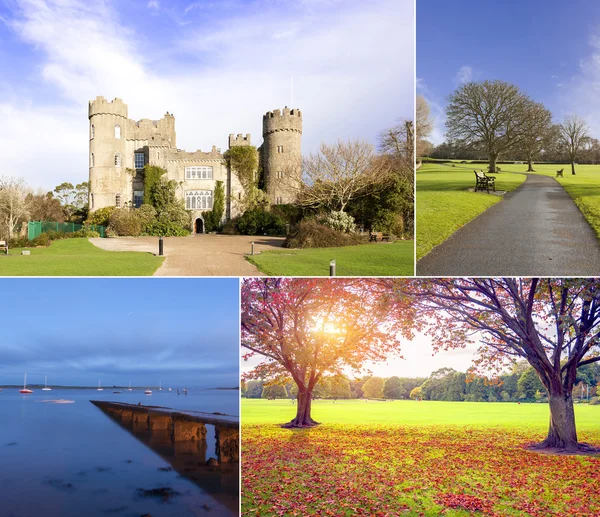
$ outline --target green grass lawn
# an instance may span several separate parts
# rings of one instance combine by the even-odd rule
[[[600,165],[576,165],[576,176],[571,175],[571,165],[542,164],[538,165],[534,164],[535,173],[555,177],[557,170],[564,169],[563,178],[557,178],[557,180],[571,197],[595,232],[600,239]],[[502,171],[513,172],[523,172],[527,170],[527,165],[501,165]]]
[[[439,245],[460,228],[490,207],[501,200],[500,196],[490,195],[485,192],[469,192],[475,185],[474,169],[485,169],[485,164],[470,165],[457,163],[455,167],[451,167],[447,164],[425,164],[416,172],[417,204],[416,222],[417,260],[430,252],[433,247]],[[526,175],[508,172],[502,164],[502,173],[496,176],[496,190],[512,191],[525,181]]]
[[[398,241],[393,243],[378,243],[332,248],[319,248],[299,250],[286,250],[267,251],[255,256],[248,256],[247,260],[256,265],[262,273],[272,276],[328,276],[330,260],[336,259],[336,275],[341,276],[410,276],[414,274],[414,241]]]
[[[8,257],[0,253],[0,276],[145,276],[152,275],[163,262],[164,257],[156,257],[149,253],[131,252],[115,252],[102,250],[91,244],[86,238],[74,238],[55,241],[48,247],[40,248],[23,248],[32,251],[30,256],[21,256],[21,249],[10,249]]]
[[[317,400],[313,404],[313,417],[322,424],[314,428],[298,430],[283,429],[278,425],[294,417],[295,407],[289,400],[242,399],[242,515],[268,517],[282,516],[330,516],[477,517],[541,517],[560,516],[597,517],[600,513],[600,497],[596,488],[600,482],[600,457],[546,455],[527,450],[526,446],[544,438],[548,424],[548,405],[543,404],[390,401],[382,402],[356,400],[336,401]],[[579,439],[600,446],[600,407],[582,404],[575,407]]]

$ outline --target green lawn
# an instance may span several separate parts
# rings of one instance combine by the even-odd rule
[[[91,244],[86,238],[74,238],[55,241],[48,247],[40,248],[24,248],[32,251],[30,256],[21,256],[21,249],[10,249],[8,257],[0,253],[0,276],[145,276],[152,275],[163,262],[164,257],[156,257],[149,253],[131,252],[115,252],[102,250]]]
[[[444,164],[425,164],[416,172],[417,204],[416,224],[417,260],[430,252],[433,247],[439,245],[460,228],[490,207],[501,200],[500,196],[490,195],[485,192],[469,192],[475,185],[474,169],[485,169],[485,164],[477,164],[473,165],[456,163],[454,167]],[[502,173],[496,176],[496,190],[512,191],[525,181],[526,175],[510,173],[502,164]]]
[[[328,424],[373,424],[432,425],[493,426],[517,426],[547,429],[549,414],[548,403],[512,403],[417,401],[407,400],[388,401],[342,400],[314,400],[312,413],[314,420]],[[242,399],[242,425],[267,424],[280,424],[291,420],[295,415],[296,405],[289,400]],[[600,406],[590,406],[586,404],[575,404],[578,430],[600,430]]]
[[[242,399],[242,515],[259,517],[296,516],[330,516],[477,517],[543,517],[558,516],[599,517],[600,497],[596,488],[600,482],[600,457],[548,455],[527,450],[526,446],[544,438],[548,423],[548,405],[543,404],[389,401],[314,401],[312,417],[323,423],[315,428],[298,430],[283,429],[278,425],[291,419],[296,409],[289,400]],[[600,446],[600,406],[576,405],[576,418],[580,440]]]
[[[540,165],[534,164],[535,173],[555,177],[557,170],[564,169],[564,177],[557,179],[579,208],[582,213],[597,235],[600,239],[600,165],[576,165],[576,176],[571,175],[571,165],[542,164]],[[523,172],[527,170],[527,165],[501,165],[502,171],[513,172]]]
[[[285,250],[267,251],[255,256],[248,256],[247,260],[256,265],[262,273],[272,276],[328,276],[330,260],[336,259],[336,275],[341,276],[410,276],[414,274],[414,241],[398,241],[393,243],[378,243],[332,248],[321,248],[298,250]]]

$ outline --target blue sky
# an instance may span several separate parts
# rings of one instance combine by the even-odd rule
[[[444,135],[444,110],[448,95],[467,80],[500,79],[517,85],[535,100],[544,103],[552,112],[557,122],[569,113],[576,113],[586,118],[594,136],[600,137],[600,12],[600,4],[587,0],[505,0],[501,2],[474,0],[417,0],[417,92],[425,96],[430,104],[437,124],[430,140],[440,144]]]
[[[28,372],[28,383],[43,383],[46,374],[50,385],[97,385],[99,379],[106,386],[118,385],[157,386],[160,380],[163,386],[216,387],[233,387],[239,384],[239,324],[238,279],[39,279],[0,279],[0,290],[4,299],[2,315],[2,338],[0,342],[0,384],[22,384],[24,372]]]
[[[122,98],[129,106],[130,119],[160,119],[166,111],[176,114],[177,146],[187,150],[209,150],[213,144],[225,150],[229,133],[251,133],[253,144],[261,144],[262,113],[291,104],[291,79],[293,75],[293,106],[304,111],[303,152],[315,151],[321,142],[331,143],[340,138],[364,139],[376,144],[379,132],[395,123],[399,118],[412,118],[414,89],[414,0],[254,0],[194,1],[150,0],[0,0],[0,149],[0,174],[25,177],[32,187],[48,190],[63,181],[80,182],[88,179],[88,135],[87,102],[99,95]]]

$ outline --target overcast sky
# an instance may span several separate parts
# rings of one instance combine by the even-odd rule
[[[28,383],[43,383],[46,374],[51,385],[80,385],[95,386],[100,379],[104,385],[158,386],[160,380],[163,387],[234,387],[239,385],[239,279],[43,279],[32,279],[4,279],[0,281],[3,301],[0,347],[0,385],[23,383],[24,372],[28,374]]]
[[[444,113],[448,96],[464,82],[500,79],[517,85],[536,101],[545,104],[553,113],[556,123],[569,113],[575,113],[586,118],[594,137],[600,137],[600,13],[598,2],[586,0],[506,0],[501,2],[474,0],[418,0],[417,5],[417,93],[424,95],[429,102],[435,121],[435,128],[429,139],[436,145],[442,142],[446,131]]]
[[[25,177],[31,186],[49,189],[63,181],[80,182],[88,178],[88,101],[99,95],[122,98],[129,106],[130,119],[161,118],[167,110],[175,115],[178,147],[188,150],[209,150],[213,144],[225,150],[229,133],[251,133],[254,145],[261,144],[262,113],[289,105],[303,110],[303,153],[317,148],[320,143],[357,137],[376,144],[378,133],[401,118],[412,118],[414,93],[414,23],[413,0],[290,0],[218,1],[142,0],[124,2],[107,0],[0,0],[0,174]],[[293,106],[291,86],[293,76]]]

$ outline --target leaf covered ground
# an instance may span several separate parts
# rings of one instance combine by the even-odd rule
[[[484,516],[502,517],[515,516],[548,517],[552,516],[595,517],[600,516],[600,457],[546,455],[525,450],[525,446],[545,437],[542,429],[499,426],[409,425],[355,424],[322,424],[314,429],[296,430],[281,429],[277,424],[244,424],[242,436],[242,516],[442,516],[451,517]],[[600,445],[600,430],[586,430],[579,433],[580,440]]]

